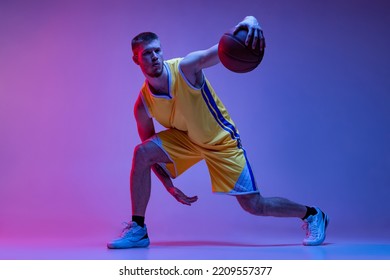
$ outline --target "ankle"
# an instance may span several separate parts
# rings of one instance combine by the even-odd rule
[[[145,217],[141,216],[133,215],[132,217],[132,221],[137,223],[139,226],[144,227],[144,225]]]
[[[307,211],[306,212],[305,216],[301,219],[304,220],[306,220],[309,216],[314,215],[316,215],[318,213],[316,209],[314,207],[310,207],[306,206]]]

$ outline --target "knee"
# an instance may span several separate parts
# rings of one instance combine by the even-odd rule
[[[261,216],[265,216],[265,206],[261,197],[259,193],[255,195],[247,195],[237,196],[237,199],[242,209],[249,213],[253,215]]]
[[[133,162],[137,163],[138,164],[142,164],[146,166],[150,166],[154,164],[154,163],[151,158],[150,155],[151,154],[148,148],[148,146],[145,142],[136,146],[134,150],[133,157]]]

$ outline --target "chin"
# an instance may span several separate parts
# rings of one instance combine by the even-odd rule
[[[155,71],[147,74],[151,77],[156,78],[160,77],[163,73],[163,69],[159,70],[161,71]]]

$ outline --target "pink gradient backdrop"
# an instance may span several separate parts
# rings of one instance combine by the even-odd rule
[[[139,142],[132,111],[143,77],[131,60],[130,39],[140,32],[150,30],[160,34],[166,59],[184,55],[191,51],[208,47],[217,42],[222,33],[237,24],[245,15],[254,14],[261,22],[268,42],[265,57],[259,69],[245,75],[232,73],[219,65],[205,72],[229,110],[238,127],[263,194],[269,196],[284,196],[303,203],[318,205],[327,211],[332,219],[328,236],[362,236],[377,237],[390,236],[390,213],[386,211],[390,193],[390,95],[389,67],[390,63],[389,1],[286,1],[135,1],[0,1],[0,238],[15,236],[36,238],[98,236],[108,240],[118,234],[120,222],[130,219],[130,209],[128,180],[133,147]],[[243,212],[233,198],[212,194],[205,165],[201,163],[175,181],[189,195],[199,195],[199,201],[190,208],[180,205],[168,195],[157,180],[153,178],[153,188],[147,220],[152,240],[169,240],[241,238],[262,235],[266,238],[289,233],[298,243],[302,236],[299,221],[288,219],[257,218]]]

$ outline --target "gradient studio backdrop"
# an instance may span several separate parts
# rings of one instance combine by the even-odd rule
[[[253,14],[260,20],[265,33],[267,45],[265,57],[259,68],[249,74],[233,74],[219,65],[205,72],[230,112],[239,129],[263,195],[286,197],[301,203],[321,206],[330,216],[329,241],[345,238],[388,238],[390,231],[390,215],[387,209],[390,193],[390,81],[388,77],[390,61],[389,2],[368,0],[294,1],[147,1],[13,1],[1,0],[0,5],[0,238],[98,238],[102,243],[116,236],[121,228],[121,222],[130,218],[129,175],[133,149],[139,142],[132,109],[144,77],[131,59],[130,39],[141,31],[152,30],[160,35],[166,59],[184,55],[193,50],[206,48],[216,43],[223,32],[237,24],[245,15]],[[152,241],[161,240],[230,240],[249,243],[284,242],[300,243],[303,236],[299,220],[254,217],[241,210],[233,197],[212,194],[206,167],[202,162],[174,182],[188,195],[199,195],[199,201],[190,207],[178,204],[155,178],[146,219]]]

